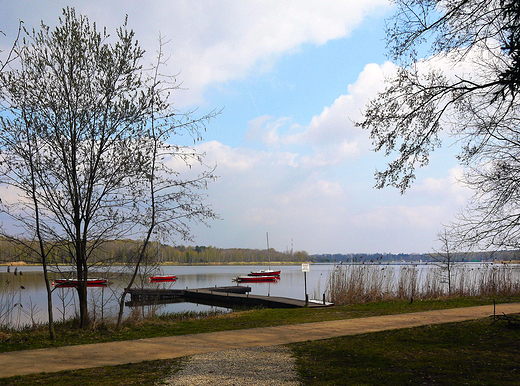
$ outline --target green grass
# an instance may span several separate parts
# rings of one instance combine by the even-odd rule
[[[0,378],[0,385],[19,386],[45,385],[52,386],[97,386],[101,385],[106,386],[134,385],[139,386],[153,386],[157,385],[169,375],[180,369],[182,359],[172,359],[168,360],[148,361],[138,363],[70,371],[62,371],[57,373],[39,374],[12,377],[8,378]]]
[[[509,328],[505,321],[493,324],[490,318],[476,321],[438,325],[382,332],[295,344],[291,345],[297,358],[298,370],[304,385],[340,385],[344,384],[367,385],[400,385],[404,384],[437,385],[467,384],[472,385],[518,384],[520,348],[520,329]],[[58,339],[54,342],[48,341],[46,329],[0,332],[0,350],[5,351],[107,341],[238,329],[362,317],[491,304],[494,300],[481,298],[416,301],[392,301],[319,309],[262,309],[236,312],[202,318],[192,314],[160,316],[138,323],[128,323],[122,332],[116,333],[109,327],[84,330],[78,330],[70,323],[58,326]],[[136,364],[6,378],[0,378],[0,385],[51,385],[55,386],[78,385],[158,385],[172,371],[178,370],[182,360],[144,361]],[[519,302],[520,298],[495,299],[498,302]]]
[[[386,385],[518,385],[520,366],[518,360],[520,353],[520,328],[511,328],[502,322],[493,324],[491,319],[482,319],[475,321],[438,325],[358,335],[291,345],[297,357],[299,373],[304,385]]]
[[[137,339],[211,332],[304,323],[374,316],[403,313],[491,304],[494,299],[486,298],[454,298],[450,299],[437,300],[407,301],[397,300],[318,309],[307,308],[295,309],[260,309],[234,312],[227,314],[202,317],[193,313],[166,315],[148,318],[142,321],[125,323],[124,327],[120,332],[115,331],[111,325],[98,325],[92,328],[84,329],[76,329],[74,321],[63,323],[56,323],[56,333],[57,337],[53,342],[49,339],[47,326],[41,326],[20,331],[10,330],[0,330],[0,352],[61,346]],[[520,302],[520,297],[496,298],[497,303],[502,302]]]

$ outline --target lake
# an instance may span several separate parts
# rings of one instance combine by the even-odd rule
[[[42,268],[37,266],[25,266],[17,267],[17,275],[13,274],[15,267],[11,267],[8,274],[6,266],[0,266],[0,325],[20,326],[28,324],[47,321],[46,294]],[[161,266],[160,274],[173,274],[179,278],[173,283],[150,284],[145,276],[141,283],[146,287],[171,288],[199,288],[236,285],[232,278],[247,274],[253,270],[266,269],[266,266],[236,266],[232,265],[212,266]],[[274,266],[270,268],[282,270],[280,280],[275,283],[254,283],[240,284],[251,287],[251,294],[305,299],[305,285],[304,274],[301,269],[301,265]],[[93,312],[99,319],[101,312],[105,316],[115,313],[118,307],[114,294],[120,295],[127,281],[114,273],[108,273],[110,285],[106,288],[89,288],[89,301]],[[322,298],[328,273],[334,266],[333,264],[313,264],[307,274],[307,292],[310,298]],[[74,288],[56,288],[53,293],[54,318],[59,319],[73,315],[76,301]],[[175,303],[160,306],[158,312],[203,311],[220,308],[190,303]],[[95,273],[91,272],[90,277],[107,277],[103,272]],[[141,287],[140,282],[133,287]]]
[[[29,266],[18,267],[16,276],[13,267],[7,272],[7,266],[0,266],[0,326],[20,326],[47,321],[46,298],[45,284],[41,267]],[[413,287],[419,291],[436,289],[446,292],[446,281],[442,268],[433,264],[383,263],[379,264],[346,264],[336,271],[351,275],[344,283],[363,283],[364,291],[377,294],[397,292],[404,285],[406,290]],[[247,274],[253,270],[265,269],[265,266],[226,265],[216,266],[161,266],[159,270],[142,276],[132,287],[189,289],[236,285],[232,278]],[[456,291],[464,290],[469,296],[476,296],[483,291],[497,289],[503,285],[510,292],[516,293],[520,292],[520,264],[472,263],[458,263],[454,265],[452,288]],[[117,271],[123,268],[115,266],[108,271],[90,272],[90,277],[109,278],[109,286],[105,288],[89,288],[89,303],[91,316],[97,321],[117,314],[118,298],[128,283],[128,275]],[[282,270],[280,280],[275,283],[251,283],[243,284],[251,287],[251,294],[305,299],[305,280],[301,265],[274,265],[270,268]],[[322,299],[329,276],[337,264],[311,264],[307,277],[307,293],[310,299]],[[61,320],[74,316],[76,308],[76,290],[72,288],[56,288],[53,292],[54,319]],[[191,303],[173,303],[154,307],[153,311],[158,313],[194,311],[205,311],[214,309],[225,310],[217,307]],[[147,278],[153,274],[176,275],[178,280],[172,283],[150,284]],[[149,312],[152,308],[141,308],[139,312]],[[132,310],[126,307],[125,311],[127,315]],[[63,277],[56,274],[53,278]],[[403,297],[410,296],[408,291]]]

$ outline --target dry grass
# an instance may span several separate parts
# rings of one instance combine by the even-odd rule
[[[397,266],[374,264],[347,264],[336,266],[328,276],[325,291],[328,298],[337,305],[342,305],[394,299],[435,299],[453,296],[461,297],[474,296],[512,296],[520,294],[520,266],[505,264],[477,265],[473,267],[466,265],[452,266],[451,271],[451,287],[449,289],[446,270],[441,266],[419,266],[415,265]]]
[[[5,262],[0,264],[0,265],[5,266],[27,266],[28,264],[26,262],[22,261],[15,261],[13,262]]]

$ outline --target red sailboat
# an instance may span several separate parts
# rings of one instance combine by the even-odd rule
[[[56,287],[77,287],[79,282],[79,280],[75,279],[55,279],[53,282],[53,286]],[[92,278],[90,279],[86,279],[86,283],[87,287],[104,287],[108,286],[108,281],[107,279],[97,278]]]
[[[149,282],[153,283],[160,282],[172,282],[177,280],[177,276],[173,275],[161,275],[157,276],[152,276],[149,278]]]
[[[268,265],[269,263],[268,269],[264,270],[255,271],[251,271],[248,275],[249,276],[261,277],[268,276],[273,276],[279,278],[280,274],[281,274],[281,270],[271,270],[270,267],[270,263],[269,244],[268,233],[266,233],[267,241]]]
[[[234,281],[239,282],[255,283],[262,282],[277,282],[279,278],[276,276],[256,276],[248,275],[246,276],[241,276],[234,278]]]

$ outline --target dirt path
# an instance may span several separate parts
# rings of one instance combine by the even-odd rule
[[[151,360],[173,358],[240,348],[277,345],[310,340],[314,340],[379,331],[484,318],[493,315],[493,306],[484,306],[364,318],[252,329],[146,339],[62,347],[56,348],[0,353],[0,377],[7,377],[19,375],[113,365]],[[520,303],[498,304],[496,310],[497,314],[520,313]]]

